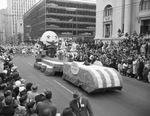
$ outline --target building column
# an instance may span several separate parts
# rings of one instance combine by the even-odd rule
[[[132,0],[125,0],[125,8],[124,21],[124,34],[127,33],[130,35],[131,33],[130,34],[131,30],[131,12]]]

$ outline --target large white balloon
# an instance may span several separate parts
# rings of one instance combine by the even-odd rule
[[[58,43],[58,37],[56,33],[52,31],[46,31],[42,36],[40,40],[42,43],[43,41],[43,44],[47,45],[45,46],[52,45],[56,45],[57,47]]]

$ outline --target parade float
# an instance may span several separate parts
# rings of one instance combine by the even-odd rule
[[[52,31],[48,31],[44,33],[41,38],[40,41],[42,44],[41,43],[41,48],[46,48],[45,49],[48,57],[46,57],[42,58],[42,53],[43,49],[40,52],[39,50],[39,54],[37,56],[38,60],[35,60],[38,62],[35,62],[34,67],[42,72],[46,73],[44,74],[48,76],[50,75],[54,75],[56,71],[57,72],[62,72],[63,68],[63,60],[58,59],[56,56],[56,54],[58,46],[58,37],[56,33]],[[40,59],[41,57],[41,60],[38,59]]]
[[[62,72],[63,74],[62,79],[63,79],[73,84],[78,87],[82,88],[84,90],[89,93],[99,92],[103,92],[109,90],[121,90],[123,86],[122,83],[122,77],[117,70],[108,67],[104,67],[100,61],[95,61],[93,64],[85,65],[85,62],[80,62],[74,61],[75,56],[76,58],[77,52],[77,47],[78,45],[74,42],[72,43],[70,49],[67,45],[67,43],[65,40],[61,40],[61,41],[60,45],[58,42],[57,35],[53,32],[45,32],[41,39],[42,42],[45,43],[46,46],[49,46],[49,48],[54,48],[49,52],[56,56],[55,58],[51,57],[41,58],[41,61],[35,62],[34,67],[38,69],[42,72],[43,72],[48,76],[53,75],[57,72]],[[55,46],[56,48],[53,47]],[[56,54],[53,53],[55,52]]]
[[[80,87],[84,90],[89,93],[99,92],[103,92],[109,90],[117,90],[115,89],[121,90],[122,88],[122,78],[121,76],[115,69],[106,67],[99,65],[93,64],[88,66],[84,65],[83,66],[83,62],[78,62],[72,61],[74,62],[65,62],[63,68],[63,79],[68,81],[79,87]]]

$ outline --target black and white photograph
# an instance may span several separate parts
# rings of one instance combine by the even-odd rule
[[[0,0],[0,116],[150,116],[150,0]]]

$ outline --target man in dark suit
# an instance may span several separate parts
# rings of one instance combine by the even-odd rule
[[[52,116],[55,116],[57,112],[57,107],[56,109],[55,103],[54,105],[51,101],[52,96],[52,92],[47,90],[45,93],[45,99],[44,100],[37,103],[36,111],[37,111],[38,116],[50,116],[48,115]]]
[[[73,94],[73,99],[70,103],[70,107],[74,113],[75,115],[76,116],[94,116],[91,106],[87,98],[81,96],[81,93],[77,91],[76,90]]]
[[[9,96],[5,98],[5,104],[6,104],[2,109],[1,114],[0,112],[0,116],[14,116],[15,112],[15,109],[13,105],[11,104],[13,104],[13,100],[12,97]]]

